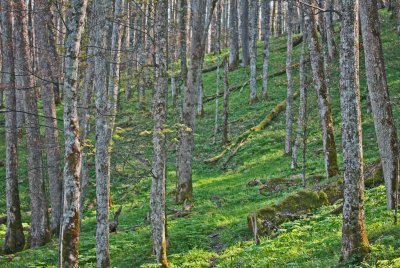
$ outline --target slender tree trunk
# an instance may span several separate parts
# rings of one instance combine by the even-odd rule
[[[366,232],[364,206],[364,186],[362,137],[360,99],[359,76],[359,44],[358,40],[359,32],[358,20],[359,2],[352,0],[341,0],[341,29],[340,36],[341,40],[340,53],[340,95],[342,122],[342,136],[343,150],[344,172],[344,195],[343,214],[342,237],[342,254],[341,259],[345,261],[352,257],[361,259],[368,251],[368,241]]]
[[[215,143],[217,138],[218,130],[218,126],[219,104],[219,99],[220,83],[221,79],[220,75],[221,51],[221,2],[217,3],[217,15],[216,13],[217,21],[217,42],[216,46],[217,52],[217,67],[216,88],[215,109],[214,131],[213,139],[213,143]],[[233,3],[237,0],[232,0]],[[236,11],[237,13],[237,8]]]
[[[58,133],[57,119],[54,92],[54,84],[57,78],[53,76],[52,70],[54,69],[52,65],[54,62],[52,51],[48,51],[48,47],[51,47],[51,37],[48,30],[49,28],[47,24],[52,20],[50,9],[50,5],[47,1],[41,0],[36,0],[34,9],[35,19],[36,46],[40,53],[38,53],[38,70],[41,81],[41,93],[43,105],[43,110],[45,118],[45,132],[47,159],[47,167],[49,183],[50,197],[52,211],[51,216],[51,230],[53,234],[59,235],[62,206],[62,180],[61,157]]]
[[[326,30],[327,49],[328,49],[329,60],[331,61],[334,59],[336,52],[336,45],[334,41],[334,34],[333,21],[332,16],[333,18],[333,13],[332,11],[330,12],[326,12],[324,15]],[[327,0],[326,6],[328,10],[333,10],[334,6],[333,4],[333,0]]]
[[[95,53],[96,57],[95,70],[96,106],[96,151],[95,155],[96,173],[96,198],[97,202],[96,217],[96,250],[97,268],[110,267],[109,240],[109,207],[110,185],[110,166],[109,137],[110,127],[108,117],[109,113],[107,105],[108,99],[112,97],[108,95],[107,86],[107,52],[108,44],[107,40],[111,25],[107,20],[107,15],[110,16],[110,12],[113,8],[111,2],[106,0],[100,0],[96,2],[96,16],[95,30],[96,34],[95,43]]]
[[[249,7],[250,17],[249,24],[250,38],[249,42],[250,58],[250,91],[249,102],[252,104],[258,101],[257,94],[257,78],[256,80],[257,72],[256,67],[257,53],[257,49],[256,45],[257,39],[257,31],[258,7],[258,1],[250,1]]]
[[[223,144],[228,144],[229,142],[229,97],[230,93],[229,86],[228,74],[229,70],[229,65],[226,59],[225,57],[223,62],[224,66],[224,103],[223,122]]]
[[[264,44],[263,55],[263,78],[262,95],[263,99],[267,99],[268,95],[268,78],[269,56],[269,50],[270,26],[270,0],[262,0],[261,6],[262,22],[261,28],[262,30],[262,36]]]
[[[155,74],[155,93],[153,97],[153,119],[154,123],[153,136],[153,146],[152,181],[150,201],[153,248],[155,252],[157,263],[159,263],[164,267],[169,267],[167,259],[166,220],[165,210],[166,204],[166,195],[165,191],[166,187],[166,141],[164,129],[167,117],[167,99],[168,85],[167,62],[167,41],[168,23],[167,18],[168,4],[168,0],[156,0],[155,7],[155,19],[154,23],[155,43],[155,59],[156,63]]]
[[[23,250],[25,243],[25,237],[23,231],[20,207],[20,202],[18,184],[18,152],[17,154],[18,141],[16,119],[16,96],[14,68],[13,37],[12,39],[13,30],[12,28],[14,16],[13,15],[12,2],[5,0],[0,1],[3,11],[0,16],[2,21],[1,28],[2,36],[1,40],[2,52],[2,83],[5,87],[4,93],[5,97],[5,107],[7,112],[5,114],[5,133],[6,155],[6,198],[7,220],[7,227],[3,247],[4,253],[11,254]]]
[[[364,46],[365,60],[368,87],[374,119],[375,127],[381,158],[386,188],[387,202],[388,208],[393,209],[397,208],[397,200],[398,180],[399,176],[398,172],[399,150],[399,145],[397,137],[397,132],[394,121],[388,89],[379,26],[379,17],[376,0],[360,0],[360,13],[362,29],[362,34]]]
[[[89,136],[90,120],[92,108],[94,85],[95,56],[94,46],[95,48],[95,39],[94,22],[96,21],[95,14],[95,1],[93,1],[91,5],[91,12],[88,20],[89,44],[87,51],[87,60],[86,58],[87,65],[83,85],[82,95],[80,101],[80,106],[81,108],[79,116],[80,136],[82,144],[81,165],[81,172],[80,177],[81,177],[80,200],[80,209],[81,217],[82,219],[87,192],[87,188],[89,183],[88,148],[88,142],[87,137]]]
[[[318,106],[322,131],[325,170],[328,177],[332,177],[338,175],[338,166],[337,161],[336,146],[334,138],[334,132],[330,98],[325,77],[324,62],[321,54],[322,52],[317,33],[315,15],[311,14],[309,9],[306,9],[306,25],[308,25],[308,32],[310,35],[310,44],[311,64],[314,83],[317,94]]]
[[[249,64],[249,12],[249,0],[240,0],[240,12],[241,22],[240,26],[241,30],[242,52],[242,65],[244,66],[248,66]]]
[[[14,54],[15,61],[16,88],[23,91],[24,101],[24,108],[26,123],[26,137],[28,158],[28,168],[29,190],[31,202],[31,207],[30,244],[31,247],[38,247],[43,245],[49,241],[50,237],[46,197],[44,189],[44,181],[42,172],[41,153],[41,140],[39,128],[39,123],[34,79],[31,73],[32,60],[30,56],[28,29],[28,18],[26,2],[23,0],[16,0],[14,3],[15,32],[14,30],[15,50]]]
[[[211,18],[209,16],[205,21],[204,16],[206,9],[207,0],[199,0],[191,3],[191,17],[193,30],[191,37],[190,58],[187,81],[187,87],[185,87],[182,116],[182,125],[185,126],[181,128],[179,134],[179,142],[177,156],[177,178],[178,182],[177,201],[178,203],[182,203],[186,200],[192,200],[192,158],[194,141],[195,113],[198,90],[201,79],[206,37]],[[210,10],[210,14],[212,14],[217,0],[212,0]]]
[[[186,83],[187,71],[186,45],[187,35],[186,36],[187,28],[187,0],[178,0],[179,6],[178,19],[177,17],[178,22],[179,32],[179,39],[180,41],[179,52],[181,63],[181,77],[185,84]]]
[[[230,19],[229,32],[229,65],[231,69],[231,70],[236,69],[239,63],[239,43],[238,22],[238,15],[237,0],[231,0],[230,3],[230,12],[229,21]],[[216,42],[220,42],[220,39],[219,41]]]
[[[291,154],[292,145],[293,123],[293,89],[292,68],[293,46],[292,28],[293,24],[292,22],[293,10],[293,4],[292,0],[288,0],[288,13],[287,17],[288,25],[287,30],[288,34],[287,41],[287,49],[286,66],[286,70],[288,85],[287,91],[286,120],[286,128],[285,149],[285,154]]]
[[[281,35],[283,31],[282,22],[282,16],[283,18],[282,12],[283,14],[282,0],[277,0],[278,4],[277,9],[277,26],[276,33],[277,31],[277,36]]]
[[[271,27],[271,34],[274,36],[278,35],[275,33],[277,33],[276,28],[276,1],[272,0],[273,9],[272,10]]]
[[[306,69],[306,61],[305,57],[307,52],[306,51],[306,42],[308,42],[308,37],[306,27],[304,27],[304,21],[301,25],[301,30],[303,33],[303,41],[301,50],[299,71],[300,89],[300,99],[298,119],[296,139],[292,151],[292,157],[291,168],[296,170],[297,166],[297,155],[299,146],[302,141],[302,137],[304,137],[306,132],[305,128],[306,128],[305,124],[307,115],[307,94],[306,73],[305,75]],[[302,9],[301,13],[301,17],[304,18],[304,12]]]
[[[64,94],[64,126],[65,148],[64,180],[63,197],[63,220],[61,224],[60,244],[59,267],[78,267],[78,251],[80,227],[80,179],[81,157],[77,104],[78,94],[78,71],[80,47],[81,39],[86,15],[86,11],[88,0],[71,0],[68,12],[67,26],[69,30],[67,33],[65,41],[65,63],[64,86],[63,90]]]

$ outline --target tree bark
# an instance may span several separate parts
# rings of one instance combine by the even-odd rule
[[[283,31],[282,30],[282,16],[283,18],[282,12],[283,14],[282,0],[277,0],[278,3],[277,8],[277,27],[276,32],[277,36],[281,35]]]
[[[397,137],[397,132],[394,121],[387,83],[383,53],[380,35],[379,22],[379,17],[376,0],[360,0],[360,11],[362,34],[364,46],[366,72],[367,74],[367,81],[375,125],[375,129],[379,147],[386,187],[387,204],[388,208],[393,209],[397,208],[397,203],[398,177],[399,145]]]
[[[229,142],[229,94],[230,96],[229,83],[228,75],[229,69],[229,65],[225,57],[224,59],[224,103],[223,122],[223,144],[228,144]]]
[[[321,54],[322,52],[318,37],[316,26],[316,20],[315,15],[311,14],[309,9],[306,9],[306,24],[308,27],[308,32],[310,35],[310,39],[309,48],[311,56],[311,66],[312,68],[314,85],[317,93],[317,97],[320,119],[320,123],[322,131],[325,170],[328,178],[338,175],[338,166],[337,161],[336,146],[334,138],[334,132],[330,98],[325,77],[324,62]]]
[[[248,66],[249,64],[249,12],[249,0],[240,0],[240,15],[241,21],[240,25],[241,31],[242,53],[242,65],[244,66]]]
[[[368,252],[368,241],[366,232],[364,206],[364,185],[362,137],[359,78],[359,41],[358,43],[359,29],[358,20],[359,2],[352,0],[341,0],[341,12],[340,53],[340,97],[342,121],[342,137],[344,169],[344,194],[343,215],[341,260],[345,261],[352,257],[361,258]]]
[[[197,96],[202,73],[202,64],[204,59],[205,43],[207,33],[211,18],[209,17],[205,18],[206,4],[208,0],[199,0],[191,3],[191,18],[192,30],[190,52],[190,58],[187,81],[187,87],[185,88],[182,115],[182,127],[179,132],[179,142],[177,156],[177,182],[178,189],[176,199],[178,203],[182,203],[186,200],[192,200],[192,159],[194,140],[194,133]],[[210,11],[212,15],[217,0],[212,0]]]
[[[264,43],[263,56],[263,77],[262,96],[265,100],[268,96],[268,78],[269,56],[269,49],[270,27],[270,0],[262,0],[261,6],[262,20],[262,26],[261,24],[263,43]]]
[[[285,148],[285,154],[291,154],[292,145],[293,123],[293,87],[292,68],[293,46],[292,28],[293,22],[292,24],[293,8],[293,4],[292,0],[288,0],[288,10],[287,19],[288,23],[287,30],[288,34],[287,41],[287,47],[286,68],[287,80],[288,84],[287,91],[286,119],[286,127]]]
[[[61,224],[60,244],[59,267],[78,267],[78,252],[80,228],[80,188],[81,148],[80,142],[77,105],[78,93],[78,71],[80,48],[81,39],[86,15],[86,11],[88,0],[72,0],[69,7],[66,25],[68,30],[65,39],[65,62],[64,85],[63,91],[64,95],[64,126],[65,148],[64,180],[63,197],[63,220]]]
[[[108,96],[107,85],[107,62],[108,34],[112,25],[106,18],[111,16],[112,8],[112,2],[105,0],[100,0],[96,2],[95,41],[95,77],[96,99],[96,151],[95,155],[96,175],[96,198],[97,202],[96,215],[96,251],[97,267],[110,267],[109,240],[109,207],[110,185],[110,166],[109,135],[110,127],[108,117],[109,113],[107,105],[108,99],[113,96]]]
[[[157,0],[155,4],[154,38],[155,38],[155,93],[153,97],[153,119],[154,123],[153,136],[153,146],[152,181],[150,201],[153,247],[156,257],[156,261],[164,267],[169,267],[167,259],[166,221],[165,211],[166,207],[166,140],[164,131],[167,117],[167,99],[168,85],[167,62],[167,56],[168,8],[168,0]]]
[[[253,104],[258,101],[257,94],[257,72],[256,67],[257,55],[257,48],[256,44],[257,40],[257,31],[258,9],[258,1],[250,1],[249,6],[250,17],[249,24],[249,30],[250,34],[249,39],[250,63],[250,90],[249,103]]]
[[[231,69],[231,70],[236,69],[239,63],[239,43],[238,22],[238,15],[237,0],[230,0],[230,14],[229,19],[230,23],[229,28],[229,65]],[[219,42],[221,41],[216,41]]]
[[[217,51],[217,67],[216,88],[215,109],[214,128],[213,143],[215,143],[217,138],[218,131],[218,127],[219,105],[219,95],[221,78],[220,74],[221,52],[221,4],[220,1],[217,5],[217,11],[216,15],[217,19],[217,45],[216,43]],[[232,2],[231,3],[236,1],[237,0],[232,0]],[[237,13],[237,8],[236,11]]]
[[[35,82],[31,74],[32,60],[29,47],[28,24],[28,18],[26,2],[22,0],[16,0],[14,3],[15,32],[14,30],[15,49],[14,53],[15,63],[16,89],[23,91],[24,103],[23,110],[25,114],[26,128],[26,136],[28,160],[28,171],[30,202],[31,207],[30,244],[31,247],[38,247],[47,243],[50,238],[46,197],[44,189],[44,181],[42,172],[41,153],[41,138],[40,136],[36,94],[35,93]]]
[[[187,73],[187,60],[186,56],[187,50],[186,45],[187,35],[186,37],[187,27],[187,0],[178,0],[179,6],[179,10],[177,19],[178,21],[179,33],[179,37],[180,43],[179,52],[181,63],[181,76],[182,80],[186,83]]]
[[[14,70],[13,36],[13,15],[12,2],[5,0],[0,1],[3,11],[1,14],[2,25],[1,29],[2,35],[1,41],[2,51],[2,84],[4,85],[5,105],[6,112],[5,115],[5,133],[6,155],[6,198],[7,220],[7,227],[3,249],[5,254],[11,254],[23,250],[25,243],[25,237],[23,231],[20,207],[20,202],[18,184],[18,155],[17,151],[18,143],[16,116],[16,94]]]
[[[56,109],[54,92],[54,87],[58,78],[53,74],[55,67],[53,64],[57,62],[52,51],[47,50],[51,45],[51,38],[48,25],[52,20],[50,9],[50,5],[48,1],[40,0],[36,0],[34,8],[35,22],[36,46],[38,50],[38,71],[41,82],[41,95],[42,97],[45,126],[45,132],[47,160],[47,168],[49,183],[50,198],[52,211],[51,216],[51,232],[57,236],[59,236],[62,206],[62,180],[61,155],[58,134],[58,130]]]

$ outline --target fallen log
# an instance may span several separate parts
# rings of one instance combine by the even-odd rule
[[[331,205],[343,198],[343,179],[338,177],[337,176],[336,180],[328,184],[321,184],[316,186],[311,189],[302,189],[288,196],[284,199],[276,204],[270,205],[249,214],[247,217],[248,228],[252,232],[257,229],[257,234],[252,233],[258,236],[271,234],[282,223],[303,217],[311,213],[315,210],[325,205]],[[365,182],[366,188],[372,188],[384,183],[381,165],[379,161],[366,168],[365,177]],[[331,212],[333,214],[341,214],[341,206],[340,206]]]
[[[239,150],[245,143],[251,135],[258,132],[262,130],[278,115],[285,110],[286,106],[286,99],[274,107],[271,112],[267,114],[267,115],[260,123],[244,132],[238,137],[234,143],[233,143],[227,148],[219,154],[215,156],[204,161],[204,162],[209,164],[217,162],[224,157],[227,153],[232,152],[225,162],[224,162],[222,166],[225,167],[229,162],[237,153]],[[294,95],[294,99],[299,95],[297,92]]]

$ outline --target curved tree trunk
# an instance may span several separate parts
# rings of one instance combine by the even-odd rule
[[[343,150],[344,172],[344,195],[343,214],[342,237],[342,254],[341,258],[344,262],[353,256],[360,259],[368,252],[368,241],[366,232],[364,206],[364,185],[363,162],[362,136],[361,119],[360,95],[359,80],[359,46],[358,38],[359,34],[358,16],[359,4],[357,0],[341,0],[341,29],[340,36],[341,40],[340,53],[340,97],[342,121],[342,136]]]
[[[7,226],[3,249],[5,254],[11,254],[23,250],[25,243],[25,237],[23,231],[20,207],[20,202],[18,184],[18,155],[17,151],[18,143],[16,116],[16,92],[15,87],[14,64],[13,42],[12,35],[13,17],[12,6],[8,0],[1,0],[1,6],[4,11],[1,14],[2,25],[1,29],[2,33],[1,43],[2,49],[2,82],[5,87],[4,93],[5,97],[5,107],[7,112],[5,114],[5,133],[6,155],[6,196],[7,218]]]
[[[376,0],[360,0],[360,13],[362,30],[362,34],[364,45],[365,60],[368,88],[370,97],[374,120],[377,139],[382,162],[383,171],[385,180],[387,201],[388,208],[395,209],[397,206],[398,177],[399,145],[397,137],[397,132],[394,121],[386,77],[385,67],[379,27],[379,17]]]
[[[63,220],[61,224],[60,244],[59,267],[78,267],[78,253],[80,226],[80,178],[81,156],[77,105],[78,93],[78,72],[80,45],[86,15],[87,1],[72,0],[68,11],[67,22],[68,30],[65,41],[65,63],[64,86],[63,90],[64,94],[64,126],[65,148],[64,180],[63,197]]]

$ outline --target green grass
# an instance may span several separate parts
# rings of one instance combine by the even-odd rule
[[[223,172],[218,165],[204,165],[202,161],[217,154],[222,150],[220,135],[215,146],[212,142],[215,102],[205,104],[205,116],[197,119],[195,142],[194,164],[194,208],[188,217],[168,220],[169,260],[174,267],[208,267],[212,264],[218,267],[335,267],[339,260],[341,236],[341,217],[328,214],[337,206],[323,207],[307,218],[279,225],[278,236],[261,238],[261,244],[256,246],[252,240],[252,233],[247,229],[246,217],[248,213],[279,200],[297,189],[293,188],[266,197],[259,194],[257,187],[247,187],[247,182],[255,178],[268,179],[278,177],[287,177],[298,174],[300,170],[290,170],[290,158],[283,154],[285,116],[283,112],[266,129],[252,137]],[[113,212],[121,205],[123,209],[120,219],[120,232],[110,235],[110,249],[113,267],[156,267],[151,251],[150,231],[146,216],[149,210],[149,195],[150,179],[148,166],[142,158],[151,159],[151,140],[149,135],[139,135],[152,128],[150,113],[137,111],[136,97],[128,103],[121,97],[121,112],[117,120],[117,130],[114,136],[114,151],[112,161],[112,182]],[[361,264],[348,263],[348,266],[373,267],[400,267],[400,227],[393,225],[392,213],[385,208],[385,189],[381,186],[366,192],[366,209],[367,229],[371,245],[371,252]],[[286,97],[286,76],[282,75],[269,80],[269,99],[253,105],[247,105],[249,87],[231,94],[230,130],[232,139],[262,120],[269,111]],[[387,74],[397,127],[400,128],[400,81],[398,77],[400,53],[394,23],[385,11],[382,15],[382,39],[384,48]],[[309,87],[309,141],[307,155],[307,175],[324,174],[321,136],[314,89]],[[0,267],[57,267],[57,243],[55,242],[38,249],[29,249],[12,256],[0,256]],[[85,211],[80,242],[80,267],[95,267],[95,209]],[[363,62],[361,58],[361,86],[363,106],[363,126],[364,158],[366,163],[371,163],[379,159],[372,117],[365,110],[366,81]],[[339,159],[341,164],[340,113],[338,91],[338,66],[336,62],[331,69],[330,87],[332,96],[335,131]],[[175,187],[174,154],[177,132],[171,132],[168,137],[170,151],[168,163],[167,207],[176,207],[172,191]],[[271,39],[271,55],[270,74],[285,68],[285,50],[286,40],[283,36]],[[20,185],[23,211],[29,211],[24,147],[21,147]],[[249,69],[241,67],[230,73],[230,85],[240,85],[249,78]],[[215,94],[216,71],[204,74],[205,96]],[[5,214],[4,187],[0,187],[0,214]],[[169,125],[173,131],[178,120],[171,108]],[[215,55],[206,55],[206,66],[212,66],[216,61]],[[90,204],[94,197],[94,175],[92,174],[91,188],[88,199]],[[300,45],[294,49],[294,62],[299,61]],[[261,47],[259,43],[258,71],[262,69]],[[0,225],[0,239],[4,239],[5,225]],[[4,143],[0,143],[0,157],[4,160]],[[0,176],[4,186],[4,167],[0,167]],[[294,83],[298,89],[298,74],[296,69]],[[28,227],[29,219],[24,213],[24,224]],[[0,129],[0,136],[4,138],[4,129]],[[261,90],[261,80],[257,86]]]

